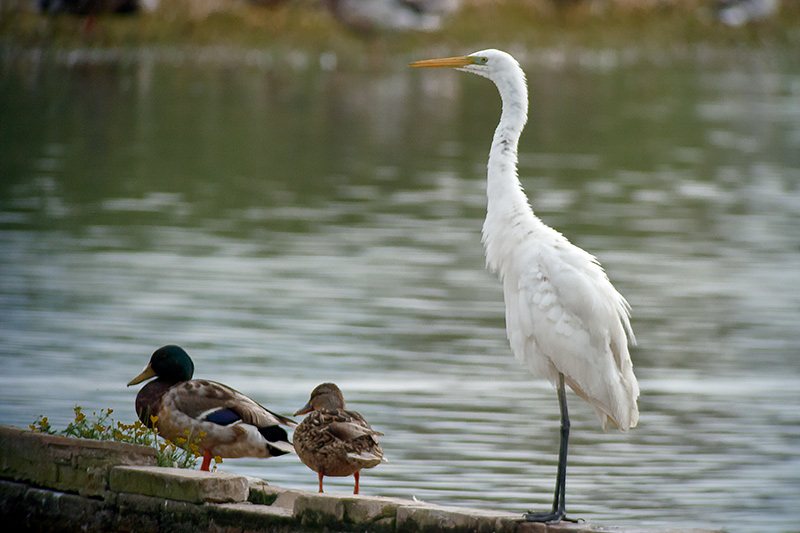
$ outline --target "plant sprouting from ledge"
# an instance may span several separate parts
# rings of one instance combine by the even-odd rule
[[[57,431],[53,429],[47,417],[40,415],[34,423],[28,426],[32,431],[47,434],[58,434],[70,437],[119,442],[154,447],[157,451],[157,465],[167,467],[194,468],[200,455],[199,445],[206,433],[201,431],[196,437],[187,429],[184,437],[177,438],[175,442],[159,438],[156,429],[147,427],[138,420],[131,424],[125,424],[112,418],[113,409],[101,409],[99,413],[93,412],[89,418],[80,405],[73,408],[75,414],[74,419],[63,431]],[[213,458],[218,465],[223,460],[218,456]],[[156,423],[158,418],[151,415],[152,424]]]

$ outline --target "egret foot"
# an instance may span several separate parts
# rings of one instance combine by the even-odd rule
[[[535,513],[529,512],[524,515],[524,519],[526,522],[549,523],[557,523],[563,521],[574,523],[582,521],[581,519],[574,519],[567,517],[564,510],[555,511],[540,513]]]

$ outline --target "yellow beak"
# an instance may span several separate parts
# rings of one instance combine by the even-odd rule
[[[454,67],[452,68],[463,67],[474,63],[470,56],[460,56],[456,57],[423,60],[414,62],[409,65],[411,67]]]
[[[144,371],[128,383],[128,386],[131,386],[140,383],[149,379],[156,376],[156,375],[152,368],[150,364],[148,364]]]

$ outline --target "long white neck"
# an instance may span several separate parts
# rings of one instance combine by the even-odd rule
[[[485,246],[487,263],[491,270],[502,272],[503,258],[507,256],[506,246],[510,246],[522,239],[527,231],[541,223],[534,215],[520,184],[517,173],[518,149],[518,141],[527,120],[528,104],[528,94],[523,71],[517,66],[515,72],[493,79],[500,93],[502,104],[502,114],[494,135],[489,157],[487,173],[487,215],[483,228],[483,241]]]

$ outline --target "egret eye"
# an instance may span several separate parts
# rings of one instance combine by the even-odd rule
[[[485,64],[488,62],[488,58],[484,56],[480,56],[475,58],[475,63],[478,64]]]

